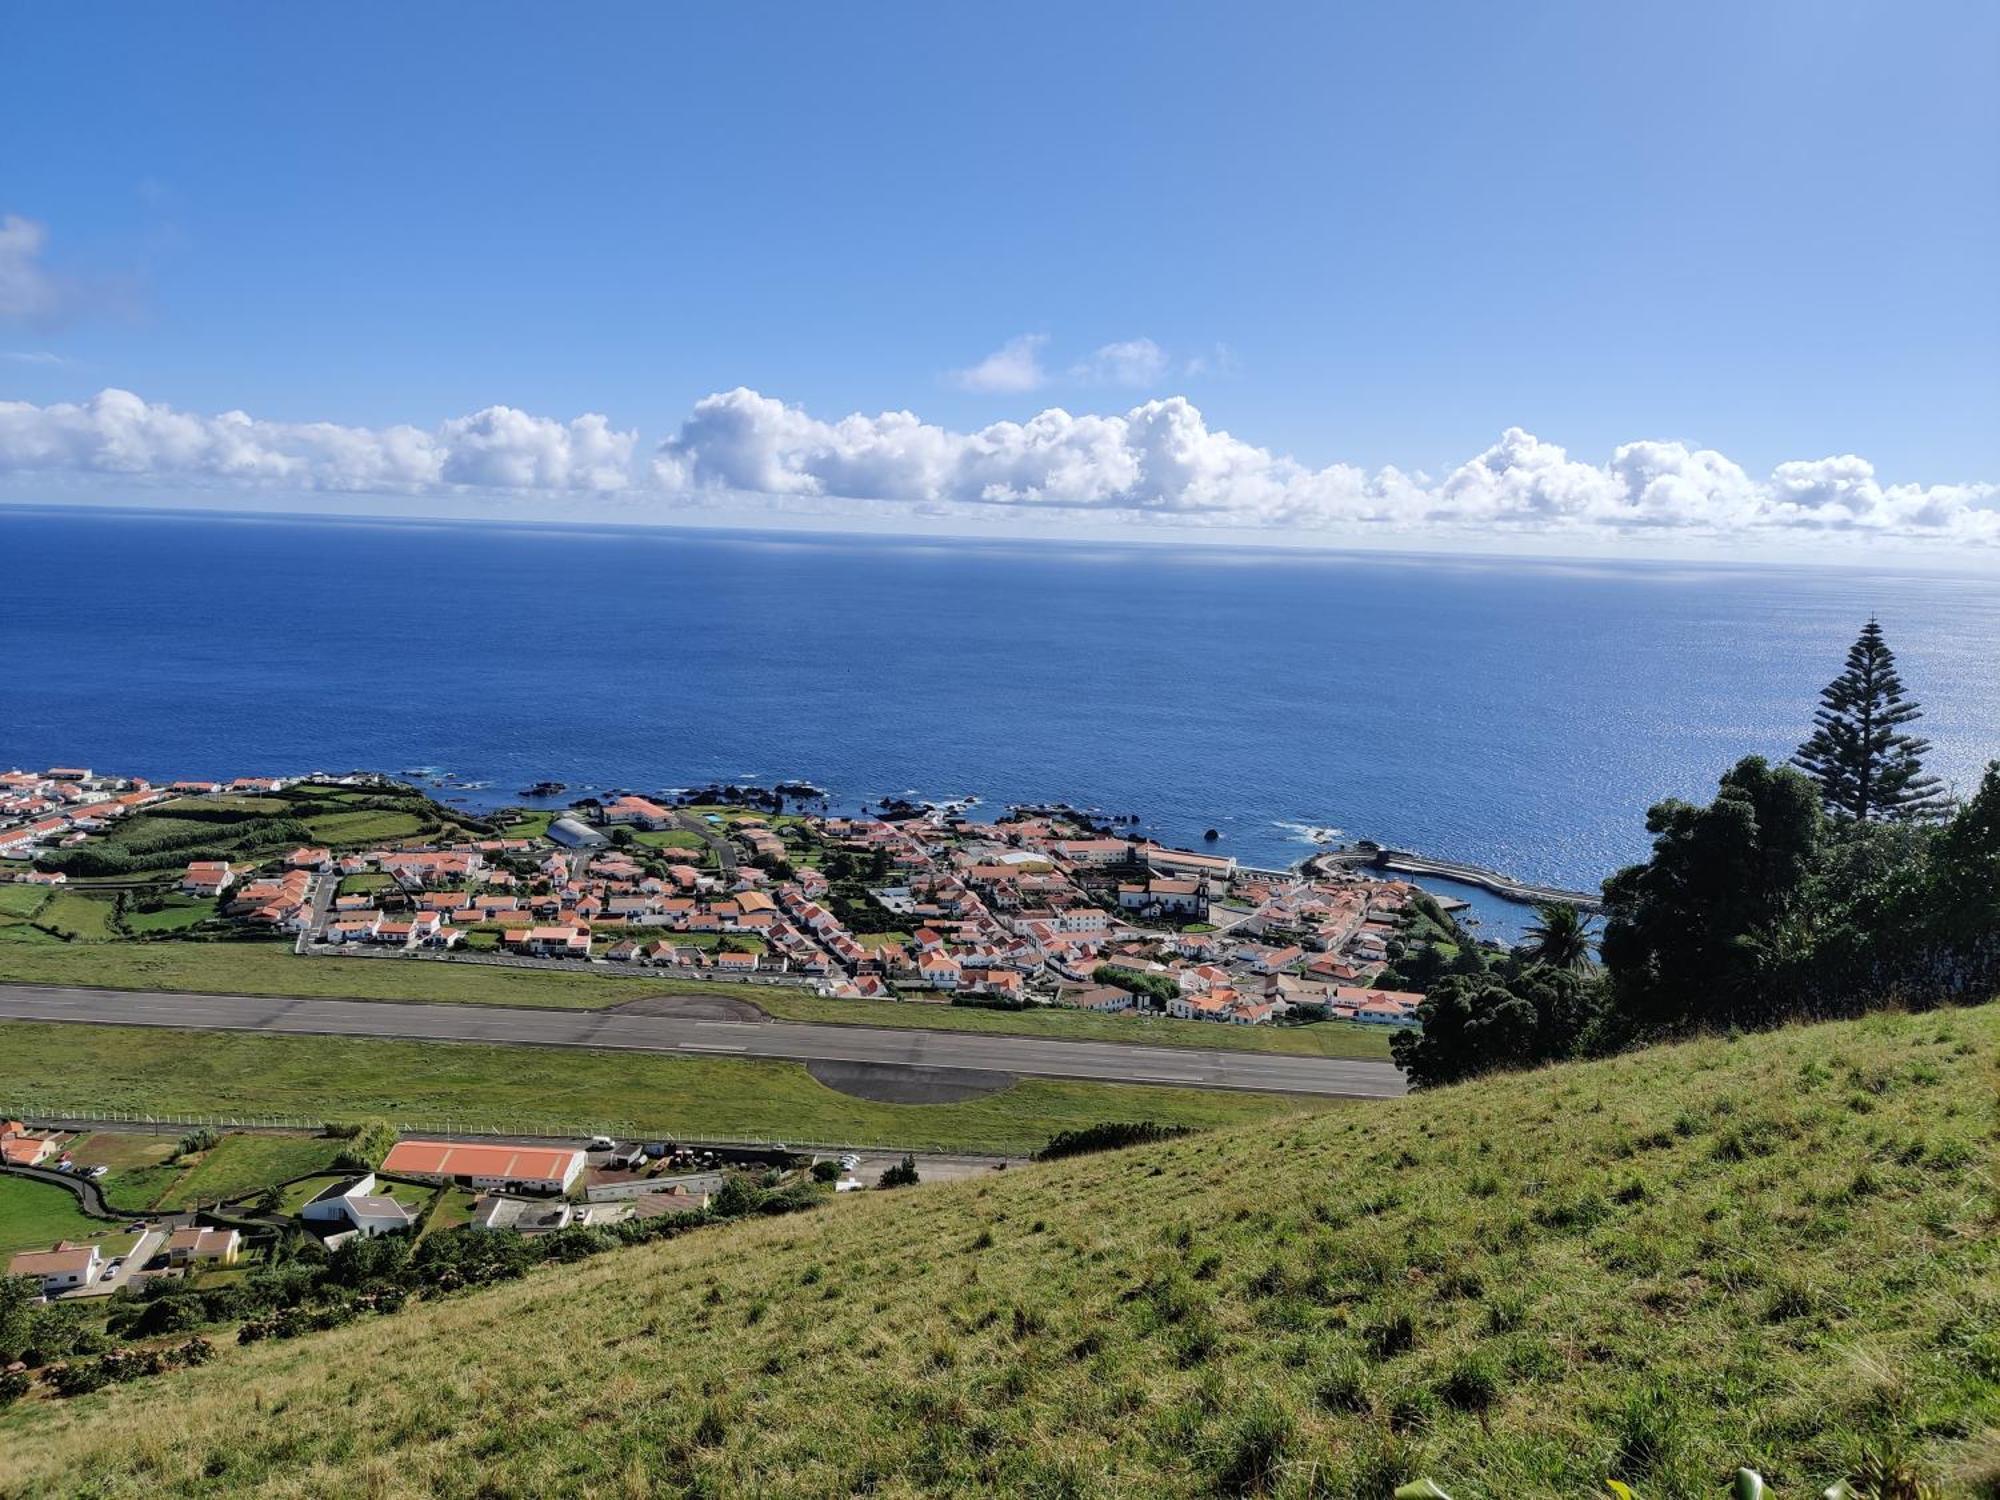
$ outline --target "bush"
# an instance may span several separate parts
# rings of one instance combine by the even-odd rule
[[[840,1170],[837,1163],[829,1161],[815,1162],[811,1169],[811,1175],[816,1183],[831,1183],[837,1180]]]
[[[1142,998],[1149,999],[1162,1007],[1180,994],[1178,982],[1167,975],[1142,972],[1111,964],[1102,964],[1093,971],[1092,977],[1095,982],[1120,988]]]
[[[24,1372],[14,1371],[0,1371],[0,1407],[4,1407],[19,1399],[27,1393],[31,1385],[30,1377]]]
[[[377,1118],[353,1125],[341,1127],[338,1134],[333,1127],[328,1127],[328,1133],[349,1142],[335,1157],[332,1165],[341,1170],[366,1172],[373,1171],[396,1143],[397,1133],[388,1121]]]
[[[215,1129],[204,1127],[192,1131],[180,1138],[177,1144],[173,1159],[177,1160],[182,1157],[197,1154],[211,1150],[220,1144],[222,1137]]]
[[[1172,1139],[1192,1133],[1189,1126],[1165,1125],[1150,1121],[1133,1122],[1108,1122],[1059,1133],[1034,1155],[1035,1160],[1046,1161],[1093,1152],[1118,1149]]]
[[[920,1180],[918,1169],[913,1156],[906,1154],[902,1161],[881,1173],[878,1185],[882,1188],[893,1188],[918,1184]]]

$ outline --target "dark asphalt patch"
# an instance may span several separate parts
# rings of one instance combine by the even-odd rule
[[[766,1013],[749,1001],[722,995],[657,995],[632,1000],[604,1008],[608,1014],[658,1016],[691,1019],[758,1022],[768,1019]]]
[[[998,1092],[1017,1082],[1013,1074],[973,1069],[936,1068],[897,1064],[817,1060],[806,1063],[809,1074],[823,1084],[846,1094],[878,1102],[921,1104],[953,1103]]]

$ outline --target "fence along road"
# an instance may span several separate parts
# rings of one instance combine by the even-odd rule
[[[0,985],[0,1019],[357,1037],[607,1049],[692,1055],[890,1064],[1084,1080],[1364,1098],[1395,1097],[1405,1092],[1401,1072],[1386,1062],[1043,1038],[1000,1034],[781,1022],[753,1022],[488,1006],[125,991],[68,987]]]

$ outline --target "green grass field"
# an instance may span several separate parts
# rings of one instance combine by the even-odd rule
[[[37,885],[6,884],[0,886],[0,916],[23,918],[32,918],[47,901],[51,893],[49,887]]]
[[[157,934],[183,931],[215,916],[220,908],[216,900],[173,895],[158,911],[145,911],[129,906],[123,916],[123,925],[128,932],[135,934]]]
[[[226,1133],[221,1143],[187,1168],[157,1198],[152,1206],[169,1211],[234,1200],[299,1176],[326,1170],[344,1143],[322,1136]],[[125,1196],[114,1194],[117,1202],[127,1203]]]
[[[89,1108],[323,1119],[387,1118],[394,1121],[533,1132],[590,1126],[625,1134],[872,1144],[1016,1154],[1036,1149],[1059,1130],[1109,1119],[1149,1118],[1203,1127],[1274,1118],[1334,1102],[1193,1089],[1026,1080],[991,1095],[951,1105],[896,1105],[858,1099],[821,1085],[799,1064],[730,1058],[690,1058],[605,1052],[0,1022],[0,1108],[10,1101],[81,1111]],[[162,1204],[218,1196],[272,1168],[251,1159],[264,1137],[233,1137],[245,1167],[155,1189]],[[310,1162],[280,1176],[315,1170]],[[114,1191],[122,1207],[136,1200]]]
[[[501,826],[500,836],[509,839],[530,839],[544,837],[556,814],[548,811],[522,812]]]
[[[305,818],[305,826],[314,838],[330,845],[359,845],[411,837],[425,831],[429,824],[414,813],[363,808],[346,811],[315,813]]]
[[[111,898],[91,895],[60,887],[36,916],[37,924],[80,941],[91,942],[107,942],[120,937],[116,924],[116,905]]]
[[[1016,1013],[930,1003],[828,998],[797,990],[761,989],[749,997],[775,1018],[802,1021],[998,1033],[1140,1044],[1387,1060],[1389,1029],[1342,1022],[1324,1022],[1293,1026],[1243,1027],[1159,1017],[1116,1016],[1087,1011],[1041,1008]]]
[[[0,1176],[0,1258],[25,1250],[48,1250],[61,1239],[81,1240],[110,1226],[81,1214],[74,1196],[60,1187],[11,1176]]]
[[[1722,1495],[1737,1464],[1755,1465],[1786,1500],[1854,1475],[1871,1447],[1943,1496],[1993,1496],[2000,1477],[2000,1243],[1993,1193],[1999,1007],[1697,1043],[940,1186],[840,1199],[805,1219],[759,1219],[531,1273],[528,1279],[287,1343],[221,1344],[212,1364],[67,1402],[27,1400],[0,1414],[13,1489],[119,1497],[190,1491],[288,1496],[513,1493],[1363,1497],[1424,1474],[1461,1500],[1580,1500],[1616,1476],[1646,1500]]]
[[[1389,1038],[1386,1029],[1330,1022],[1294,1027],[1245,1027],[1045,1009],[1017,1013],[930,1004],[830,999],[793,989],[543,971],[431,961],[295,957],[284,942],[92,945],[7,944],[12,928],[0,927],[0,982],[163,990],[594,1009],[656,994],[721,994],[750,1001],[780,1019],[903,1028],[937,1029],[1386,1060]]]
[[[707,846],[700,836],[692,832],[678,829],[644,830],[635,833],[636,841],[642,845],[655,849],[684,851],[705,850]]]

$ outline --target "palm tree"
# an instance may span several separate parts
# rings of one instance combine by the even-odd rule
[[[1527,961],[1546,964],[1559,969],[1578,970],[1590,967],[1593,962],[1593,918],[1585,915],[1580,908],[1566,903],[1545,902],[1536,904],[1538,922],[1526,929],[1523,942],[1517,950]]]

